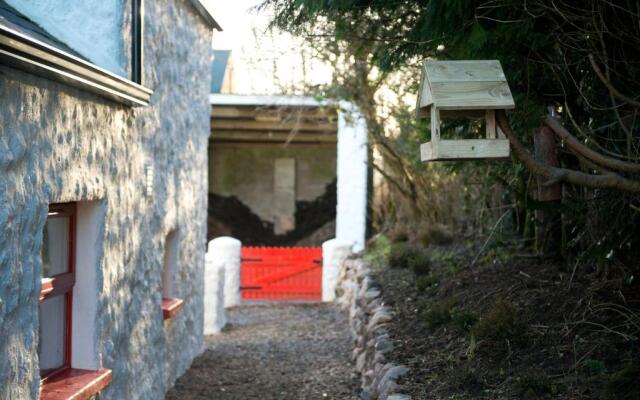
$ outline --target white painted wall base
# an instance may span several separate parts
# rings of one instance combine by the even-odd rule
[[[353,244],[350,242],[342,241],[338,239],[331,239],[322,244],[323,259],[322,282],[322,302],[330,302],[335,300],[336,296],[336,287],[341,266],[342,266],[345,260],[352,252]]]
[[[226,308],[239,305],[241,303],[240,282],[241,250],[241,242],[235,238],[227,237],[219,237],[209,242],[208,249],[208,254],[216,260],[223,263],[225,272],[224,301],[224,307]]]
[[[203,334],[210,335],[219,333],[226,324],[226,317],[224,307],[225,266],[224,260],[217,258],[210,252],[205,255],[204,300],[204,313]]]

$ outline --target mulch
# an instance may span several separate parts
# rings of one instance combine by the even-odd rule
[[[637,285],[627,286],[619,280],[602,281],[584,265],[575,272],[564,263],[521,255],[516,252],[506,255],[486,256],[483,261],[471,266],[475,253],[455,255],[454,260],[431,266],[437,285],[418,291],[415,274],[411,270],[380,267],[375,270],[375,278],[381,285],[385,301],[395,311],[394,323],[388,328],[396,348],[387,356],[395,362],[407,365],[412,371],[402,379],[403,391],[416,399],[599,399],[603,398],[608,380],[632,361],[640,356],[637,341],[631,333],[637,333],[640,296]],[[489,352],[487,344],[474,338],[473,333],[462,331],[450,321],[434,327],[425,317],[425,313],[436,305],[451,304],[457,309],[481,318],[500,300],[507,301],[516,306],[527,323],[527,344],[518,346],[507,343],[509,351],[502,353]],[[626,315],[610,310],[632,310]],[[605,398],[624,398],[614,394]]]

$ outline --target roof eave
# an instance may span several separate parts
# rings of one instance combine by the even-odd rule
[[[214,18],[210,11],[208,9],[202,2],[201,0],[190,0],[190,2],[197,11],[200,16],[205,20],[210,27],[216,30],[221,31],[223,30]]]

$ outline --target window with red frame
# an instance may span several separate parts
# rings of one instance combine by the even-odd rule
[[[42,285],[40,294],[39,315],[40,321],[38,351],[41,375],[41,379],[45,380],[55,374],[71,367],[71,344],[72,294],[75,281],[75,267],[74,263],[75,251],[76,203],[50,205],[47,220],[44,228],[41,254],[42,260]]]

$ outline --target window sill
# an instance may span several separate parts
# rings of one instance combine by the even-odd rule
[[[9,27],[5,25],[0,25],[0,59],[1,63],[41,76],[64,83],[115,101],[132,106],[147,106],[153,92],[146,88],[129,80],[116,75],[78,57]]]
[[[40,400],[86,400],[98,393],[111,383],[112,373],[109,369],[90,370],[74,369],[67,369],[46,379],[41,385],[40,390]]]
[[[167,320],[172,318],[179,313],[183,306],[183,300],[175,298],[162,298],[162,304],[163,320]]]

